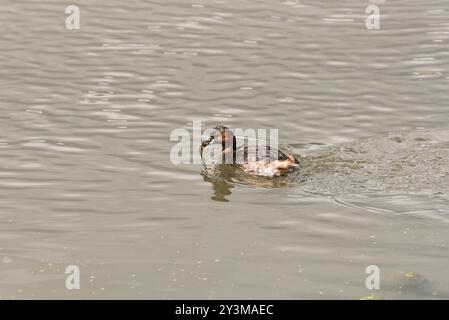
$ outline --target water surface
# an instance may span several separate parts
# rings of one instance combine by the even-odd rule
[[[368,2],[354,1],[206,1],[77,1],[81,11],[81,30],[65,29],[65,1],[5,1],[0,15],[0,277],[0,298],[15,298],[244,298],[284,299],[315,298],[356,299],[374,293],[365,288],[365,267],[375,264],[381,269],[381,289],[375,293],[384,298],[449,298],[448,249],[449,195],[448,191],[449,115],[449,4],[445,1],[380,2],[381,30],[367,31],[363,16]],[[211,127],[221,123],[235,128],[278,128],[280,142],[302,158],[303,179],[283,187],[258,186],[244,181],[231,181],[224,193],[202,175],[201,165],[175,165],[170,162],[170,132],[177,128],[189,128],[196,119]],[[73,263],[81,269],[81,290],[66,290],[64,268]],[[400,278],[412,271],[427,281],[400,287]]]

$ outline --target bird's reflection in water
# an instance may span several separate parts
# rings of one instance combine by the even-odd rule
[[[210,199],[217,201],[228,202],[229,200],[225,197],[232,194],[231,189],[235,187],[232,182],[232,178],[235,174],[236,168],[232,166],[226,165],[219,165],[213,168],[208,168],[204,167],[200,174],[203,176],[204,181],[212,183],[212,189],[214,194]]]
[[[204,180],[204,181],[212,183],[213,196],[210,198],[215,201],[230,202],[229,197],[232,193],[231,189],[233,189],[237,184],[240,185],[265,188],[277,188],[289,186],[296,184],[303,179],[298,179],[298,175],[294,175],[270,178],[250,175],[245,173],[234,165],[217,165],[213,167],[203,167],[201,174]]]

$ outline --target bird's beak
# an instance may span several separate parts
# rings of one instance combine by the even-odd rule
[[[212,135],[209,140],[203,141],[201,145],[201,149],[202,149],[214,141],[214,137]]]

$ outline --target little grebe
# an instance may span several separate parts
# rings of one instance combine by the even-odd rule
[[[246,173],[253,175],[271,177],[279,176],[283,175],[293,168],[298,167],[299,161],[292,155],[286,154],[281,151],[259,142],[261,140],[256,140],[254,144],[249,146],[245,144],[237,147],[237,140],[232,130],[224,126],[216,126],[209,140],[203,142],[201,146],[201,156],[203,163],[210,162],[210,156],[215,157],[215,164],[230,164],[236,166]]]

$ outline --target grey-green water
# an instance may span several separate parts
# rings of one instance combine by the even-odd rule
[[[444,1],[377,2],[381,10],[381,30],[367,30],[364,23],[367,1],[203,1],[76,1],[81,11],[81,30],[66,30],[65,1],[3,1],[0,18],[0,298],[288,298],[322,298],[355,299],[375,293],[383,298],[449,298],[448,252],[449,192],[449,104],[449,4]],[[170,161],[170,132],[177,128],[189,128],[195,119],[209,126],[220,124],[242,128],[278,128],[280,142],[301,158],[302,174],[285,185],[260,185],[250,180],[213,182],[203,175],[201,165],[173,165]],[[74,264],[81,268],[81,289],[69,291],[65,286],[65,267]],[[381,290],[371,291],[365,287],[367,265],[377,265],[381,272]],[[407,271],[418,275],[415,282],[398,283]]]

